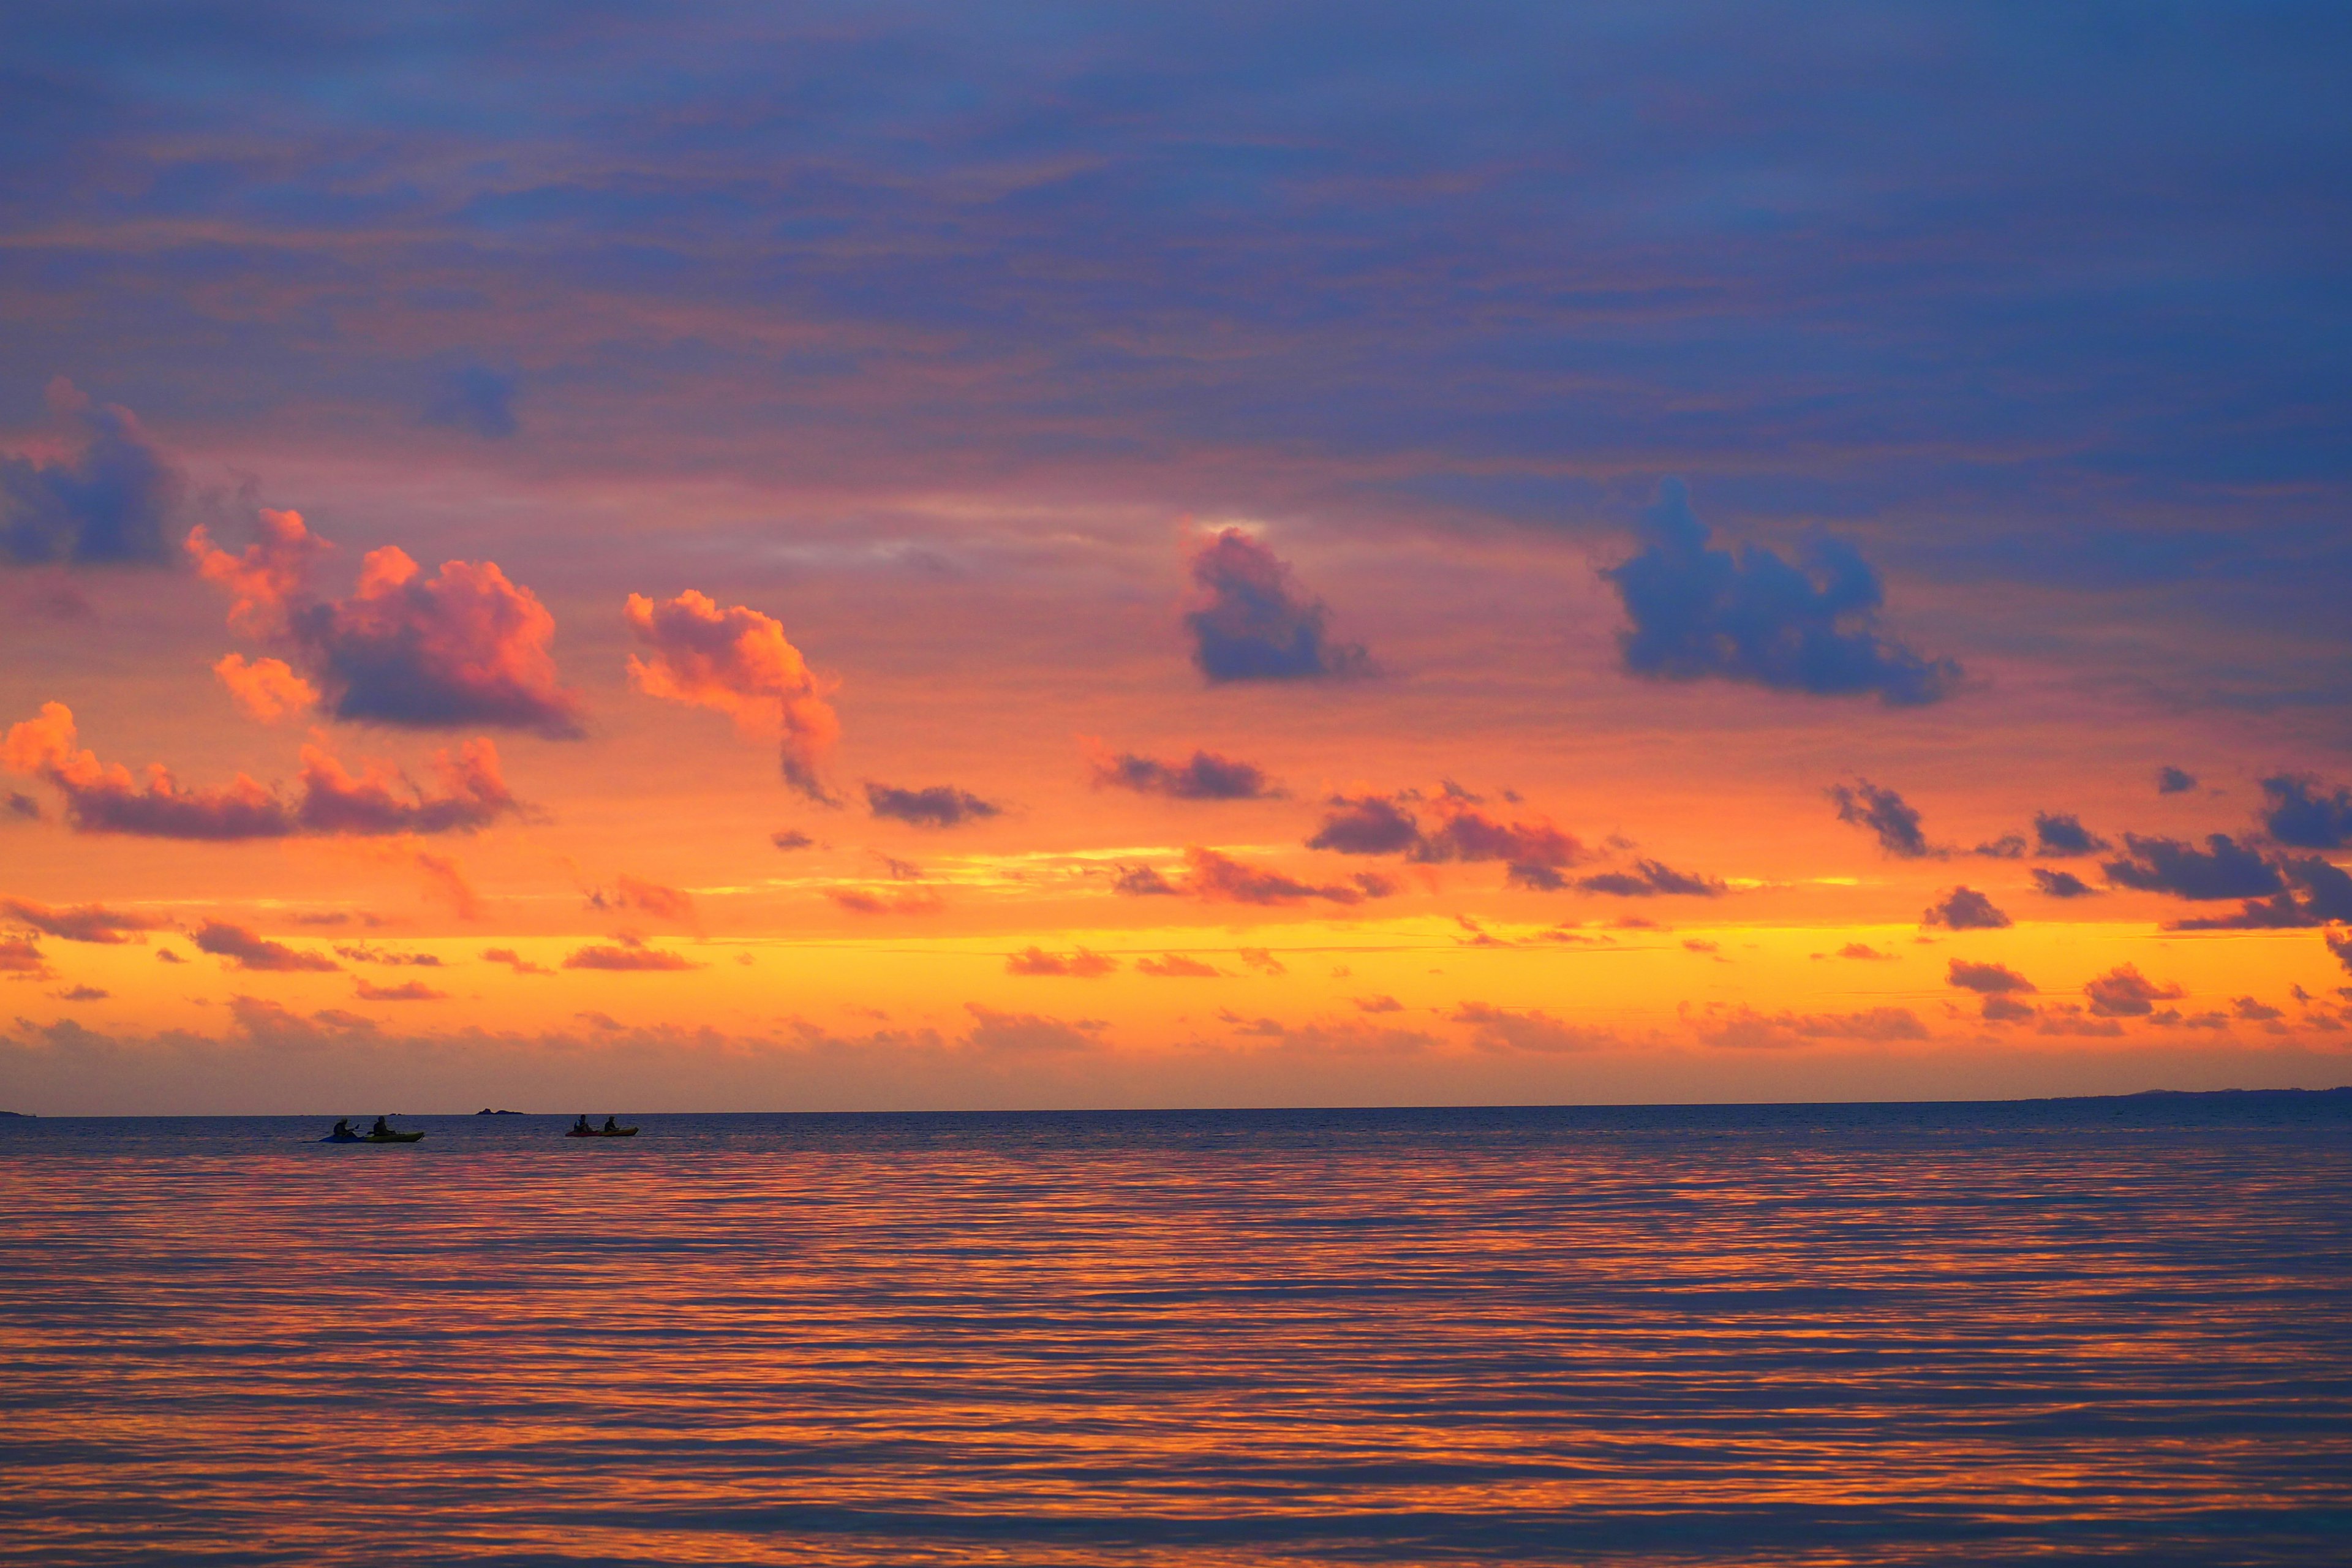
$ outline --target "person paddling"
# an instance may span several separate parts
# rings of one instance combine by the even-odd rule
[[[580,1113],[572,1131],[577,1134],[587,1135],[593,1132],[589,1121],[585,1113]]]
[[[356,1136],[350,1125],[348,1118],[341,1118],[336,1121],[330,1136],[338,1140],[349,1139]]]
[[[609,1113],[602,1130],[605,1134],[616,1134],[621,1131],[614,1117]]]
[[[375,1121],[370,1135],[375,1137],[390,1137],[393,1130],[389,1126],[386,1117],[380,1115]]]

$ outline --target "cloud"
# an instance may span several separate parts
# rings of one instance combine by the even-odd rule
[[[2036,867],[2029,870],[2038,891],[2052,898],[2069,899],[2096,896],[2098,891],[2070,871]]]
[[[640,941],[624,936],[617,945],[592,944],[581,947],[565,957],[561,964],[563,969],[620,973],[632,972],[676,972],[698,969],[705,966],[675,952],[648,947]]]
[[[1540,1009],[1510,1010],[1481,1002],[1465,1001],[1448,1017],[1448,1021],[1471,1026],[1473,1044],[1486,1049],[1552,1054],[1585,1051],[1613,1043],[1605,1033],[1557,1021]]]
[[[2129,858],[2105,862],[2103,868],[2111,884],[2148,891],[2167,893],[2194,900],[2258,898],[2282,889],[2281,874],[2255,850],[2221,833],[2207,836],[2205,851],[2171,838],[2146,838],[2128,833],[2124,837]]]
[[[1093,787],[1119,789],[1183,800],[1244,800],[1275,798],[1282,793],[1256,765],[1198,749],[1183,763],[1166,762],[1131,752],[1113,753],[1097,743],[1088,742],[1087,760]]]
[[[2187,793],[2195,789],[2199,782],[2196,777],[2175,766],[2168,765],[2159,768],[2156,776],[2157,790],[2159,795],[2171,795]]]
[[[1362,901],[1368,895],[1361,888],[1343,884],[1316,885],[1306,883],[1265,868],[1254,867],[1208,848],[1192,846],[1185,850],[1188,876],[1181,890],[1202,900],[1271,906],[1317,900],[1352,905]]]
[[[182,479],[126,408],[96,404],[60,376],[48,388],[48,406],[75,432],[77,451],[55,462],[0,454],[0,563],[23,565],[61,561],[78,564],[163,563],[173,558],[164,520],[181,498]]]
[[[2340,932],[2332,929],[2324,933],[2324,940],[2328,950],[2339,962],[2348,973],[2352,973],[2352,930]]]
[[[1733,552],[1707,548],[1709,531],[1693,514],[1682,481],[1669,478],[1636,525],[1640,552],[1601,574],[1614,584],[1633,625],[1619,636],[1624,667],[1634,675],[1681,681],[1713,677],[1821,696],[1875,692],[1888,706],[1928,704],[1947,696],[1962,671],[1949,659],[1928,659],[1881,636],[1874,624],[1884,594],[1877,574],[1848,543],[1826,537],[1812,543],[1801,564],[1791,564],[1769,549],[1747,544]]]
[[[2002,929],[2012,925],[2011,918],[1994,906],[1987,896],[1965,886],[1952,888],[1937,904],[1923,912],[1921,922],[1924,927],[1939,927],[1955,931]]]
[[[0,797],[0,805],[9,816],[21,820],[39,821],[43,818],[40,806],[34,798],[20,792],[9,791]]]
[[[1165,954],[1156,959],[1148,956],[1137,961],[1136,969],[1140,973],[1161,978],[1222,978],[1224,973],[1207,963],[1181,954]]]
[[[1049,952],[1034,945],[1007,957],[1006,973],[1022,976],[1097,978],[1117,971],[1118,961],[1080,947],[1068,955]]]
[[[1360,1011],[1367,1014],[1377,1015],[1402,1012],[1403,1006],[1393,996],[1382,994],[1360,996],[1352,999],[1353,1005]]]
[[[1278,977],[1288,973],[1287,966],[1265,948],[1241,948],[1236,951],[1236,955],[1246,965],[1270,977]]]
[[[779,850],[789,852],[809,848],[814,846],[815,840],[805,833],[793,828],[774,831],[771,836],[771,843]]]
[[[361,999],[376,1002],[438,1001],[447,999],[448,994],[419,982],[413,981],[393,985],[376,985],[361,977],[355,981],[355,993]]]
[[[1699,1032],[1703,1041],[1716,1047],[1746,1049],[1780,1049],[1823,1039],[1859,1040],[1885,1043],[1927,1039],[1928,1032],[1914,1013],[1906,1008],[1879,1007],[1844,1014],[1763,1014],[1743,1005],[1702,1023]]]
[[[2078,857],[2103,851],[2111,847],[2108,842],[2085,829],[2074,815],[2037,813],[2034,821],[2036,839],[2034,854],[2043,857]]]
[[[2250,995],[2234,998],[2231,1005],[2232,1016],[2244,1021],[2268,1023],[2282,1019],[2285,1016],[2281,1009],[2262,1003],[2257,999]]]
[[[1997,839],[1978,844],[1969,853],[1979,857],[2001,859],[2019,859],[2027,853],[2028,844],[2022,836],[2012,832],[2002,836]]]
[[[2352,876],[2319,856],[2279,858],[2270,863],[2292,887],[2266,900],[2245,900],[2239,910],[2227,916],[2187,918],[2167,923],[2167,930],[2251,930],[2306,928],[2352,919]]]
[[[2259,781],[2266,800],[2262,814],[2264,827],[2272,838],[2283,845],[2318,849],[2338,848],[2352,841],[2352,789],[2339,787],[2329,793],[2323,783],[2308,776],[2282,774]]]
[[[111,994],[108,991],[85,984],[78,984],[68,989],[48,994],[60,1000],[76,1003],[92,1002],[109,999]]]
[[[203,841],[225,841],[310,835],[361,836],[473,831],[520,808],[502,779],[494,745],[482,739],[436,754],[433,765],[446,794],[432,795],[396,770],[369,763],[357,777],[316,746],[305,746],[299,792],[291,801],[242,773],[217,789],[184,789],[167,767],[151,763],[142,781],[121,764],[101,764],[91,752],[79,748],[75,715],[61,703],[49,702],[36,718],[15,724],[0,741],[0,766],[43,779],[65,797],[68,819],[75,831]]]
[[[366,554],[353,595],[338,601],[318,598],[310,582],[317,562],[331,546],[309,531],[299,512],[263,510],[256,542],[240,556],[216,548],[201,524],[189,534],[186,546],[202,574],[231,593],[230,626],[286,649],[325,696],[336,718],[413,728],[446,728],[478,724],[526,730],[552,739],[583,735],[578,697],[560,685],[550,648],[555,622],[534,594],[510,582],[496,563],[447,561],[428,579],[415,561],[394,546]]]
[[[1884,853],[1898,858],[1926,858],[1944,853],[1930,845],[1924,836],[1921,815],[1895,791],[1878,786],[1866,779],[1858,779],[1853,786],[1839,784],[1829,787],[1826,795],[1835,805],[1840,821],[1867,828],[1875,836]]]
[[[1288,680],[1354,676],[1371,673],[1370,660],[1362,647],[1332,642],[1326,635],[1327,605],[1304,595],[1288,566],[1264,544],[1238,528],[1228,528],[1202,542],[1188,563],[1197,592],[1193,606],[1183,618],[1194,640],[1193,662],[1211,684],[1252,680]]]
[[[2156,1001],[2181,998],[2186,993],[2176,984],[2160,986],[2147,980],[2135,964],[2126,963],[2085,984],[2083,994],[2089,999],[2089,1012],[2097,1016],[2110,1018],[2149,1016]]]
[[[520,428],[511,405],[517,385],[513,377],[476,363],[450,370],[437,376],[422,415],[425,424],[465,431],[488,440],[511,437]]]
[[[554,970],[522,958],[517,951],[509,948],[491,948],[483,950],[480,955],[483,961],[507,964],[517,975],[552,975]]]
[[[2041,1012],[2037,1007],[2005,994],[1990,994],[1983,996],[1979,1013],[1986,1021],[2001,1024],[2021,1022],[2038,1017]]]
[[[923,915],[938,913],[945,908],[944,901],[937,892],[928,889],[908,889],[884,897],[858,888],[835,888],[826,889],[825,897],[848,912],[869,915],[906,914]]]
[[[56,908],[23,899],[0,898],[0,913],[53,937],[78,942],[113,945],[145,942],[145,932],[170,928],[171,921],[163,917],[136,914],[95,904]]]
[[[1512,878],[1543,881],[1539,874],[1580,862],[1588,855],[1580,842],[1544,820],[1502,822],[1450,797],[1438,803],[1443,820],[1433,829],[1425,830],[1409,858],[1421,863],[1508,861]]]
[[[868,782],[864,786],[869,812],[874,817],[895,819],[922,827],[946,828],[1001,816],[1002,806],[952,786],[937,785],[918,789],[898,788]]]
[[[1318,830],[1306,841],[1307,847],[1354,855],[1381,855],[1405,852],[1419,846],[1423,838],[1417,818],[1402,805],[1385,796],[1370,795],[1361,796],[1333,795],[1327,802],[1327,811]]]
[[[42,979],[54,978],[37,942],[31,940],[0,935],[0,973]]]
[[[693,896],[682,889],[621,873],[613,890],[594,889],[588,894],[591,905],[597,909],[635,910],[660,919],[692,924],[698,920]]]
[[[267,972],[341,972],[341,966],[323,954],[298,950],[260,936],[251,929],[231,922],[207,919],[193,939],[199,951],[228,960],[236,969]]]
[[[1636,860],[1632,872],[1606,872],[1578,879],[1575,885],[1582,890],[1622,897],[1646,897],[1662,895],[1721,896],[1727,889],[1722,882],[1707,878],[1676,871],[1655,860],[1643,858]]]
[[[392,966],[422,967],[443,967],[443,961],[436,954],[379,948],[364,942],[347,944],[336,944],[334,950],[337,954],[352,961]]]
[[[986,1052],[1024,1053],[1041,1051],[1088,1051],[1100,1047],[1099,1032],[1105,1026],[1099,1021],[1086,1019],[1066,1022],[1030,1014],[997,1012],[975,1003],[965,1004],[975,1023],[964,1038],[968,1047]]]
[[[2022,974],[1996,963],[1978,963],[1954,958],[1948,962],[1948,984],[1986,995],[2038,992],[2038,987]]]
[[[742,733],[779,739],[782,773],[786,784],[812,800],[831,804],[833,798],[822,783],[819,765],[842,731],[838,718],[827,699],[834,686],[813,673],[802,653],[787,639],[780,621],[740,605],[722,611],[712,598],[690,589],[661,604],[633,593],[625,605],[625,617],[635,637],[652,649],[651,658],[629,657],[630,682],[646,695],[729,713]]]
[[[1157,869],[1147,865],[1137,864],[1118,866],[1113,889],[1118,894],[1128,896],[1180,896],[1181,890]]]
[[[482,917],[482,900],[467,878],[461,863],[456,858],[428,850],[411,843],[383,846],[380,858],[404,865],[418,873],[425,884],[425,898],[447,904],[459,918],[471,921]]]
[[[1835,956],[1843,959],[1870,962],[1885,962],[1896,960],[1895,954],[1876,950],[1864,943],[1856,942],[1848,943],[1839,949]]]
[[[319,701],[319,693],[282,660],[267,657],[248,663],[242,655],[232,652],[215,663],[213,670],[237,706],[254,720],[268,725],[288,715],[309,709]]]

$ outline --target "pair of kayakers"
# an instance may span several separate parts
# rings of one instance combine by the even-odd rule
[[[351,1127],[349,1118],[341,1118],[334,1125],[331,1135],[338,1139],[361,1136]],[[393,1131],[389,1126],[386,1117],[379,1115],[371,1130],[370,1136],[390,1136]]]
[[[571,1131],[575,1135],[593,1135],[600,1131],[608,1134],[619,1134],[622,1131],[614,1116],[608,1115],[601,1130],[593,1128],[586,1114],[582,1112]]]

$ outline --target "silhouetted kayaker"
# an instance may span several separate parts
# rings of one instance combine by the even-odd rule
[[[584,1113],[581,1113],[572,1131],[584,1134],[592,1131],[589,1120]]]
[[[614,1117],[609,1114],[604,1125],[603,1131],[609,1133],[617,1133],[620,1130]]]
[[[332,1129],[331,1136],[340,1139],[356,1136],[351,1129],[348,1118],[339,1119]]]
[[[392,1131],[385,1117],[380,1115],[375,1121],[371,1136],[388,1136]]]

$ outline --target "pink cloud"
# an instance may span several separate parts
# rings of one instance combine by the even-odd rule
[[[323,954],[298,950],[261,936],[249,928],[232,922],[206,920],[195,934],[194,943],[202,952],[226,959],[236,968],[250,971],[282,972],[340,972],[341,966]]]
[[[102,944],[144,943],[146,932],[168,928],[171,922],[163,917],[134,914],[94,904],[68,907],[54,907],[19,899],[0,899],[0,913],[45,933],[67,941]]]
[[[786,783],[811,799],[828,803],[832,798],[820,781],[819,764],[840,733],[839,719],[826,699],[832,687],[813,673],[803,655],[786,637],[780,621],[740,605],[722,611],[712,598],[689,589],[660,604],[634,593],[625,603],[625,615],[633,634],[651,649],[650,658],[629,657],[631,683],[649,696],[726,712],[744,733],[780,740],[782,771]]]
[[[212,666],[215,673],[240,709],[262,724],[273,723],[290,713],[309,709],[318,702],[320,693],[282,660],[267,657],[248,663],[241,654],[230,653]]]
[[[1119,965],[1116,960],[1081,947],[1066,956],[1033,946],[1009,956],[1005,966],[1007,973],[1020,976],[1097,978],[1116,971]]]

